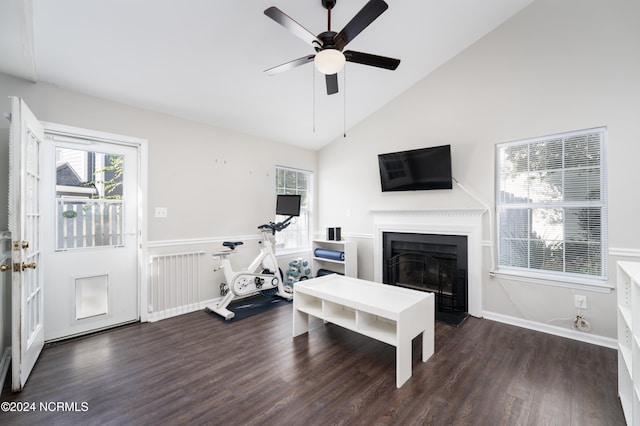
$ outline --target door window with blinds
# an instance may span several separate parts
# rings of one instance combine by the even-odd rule
[[[597,128],[496,145],[496,192],[498,251],[500,271],[525,275],[539,275],[543,278],[579,282],[586,279],[604,285],[607,275],[607,206],[605,152],[606,128]]]
[[[276,168],[276,194],[282,194],[301,195],[301,203],[300,216],[294,219],[292,223],[284,230],[276,234],[276,247],[283,249],[292,249],[308,248],[311,244],[311,216],[312,210],[311,206],[312,194],[312,173],[307,171],[278,166]],[[283,216],[276,216],[276,221],[282,221],[287,218]]]

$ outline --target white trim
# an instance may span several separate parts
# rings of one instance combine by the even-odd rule
[[[207,305],[212,306],[222,300],[222,296],[217,298],[211,299],[192,304],[186,305],[181,306],[168,309],[161,311],[153,312],[148,314],[148,322],[153,322],[161,320],[170,318],[181,315],[194,312],[205,309]]]
[[[308,255],[311,253],[312,247],[310,246],[308,247],[292,248],[286,249],[282,248],[282,249],[277,250],[276,257],[288,257],[298,255]]]
[[[154,322],[170,318],[181,315],[198,311],[203,310],[209,306],[213,306],[222,301],[223,297],[218,297],[196,303],[168,309],[161,311],[151,313],[150,312],[148,322]],[[236,301],[243,298],[235,298]],[[250,297],[250,295],[245,297]]]
[[[178,240],[164,240],[150,241],[146,244],[148,248],[154,248],[173,247],[199,245],[219,245],[226,241],[246,241],[261,240],[261,235],[237,235],[235,236],[209,237],[205,238],[182,239]],[[311,252],[311,247],[303,247],[305,248],[285,249],[281,249],[281,252],[276,253],[276,257],[281,257],[290,256],[298,254],[305,254]]]
[[[640,249],[622,248],[610,248],[609,251],[609,256],[626,257],[640,258]]]
[[[571,339],[583,342],[597,345],[613,349],[617,349],[617,340],[603,336],[599,336],[555,326],[544,324],[537,322],[501,314],[487,311],[483,311],[483,318],[519,327],[541,332]]]
[[[609,293],[614,287],[604,280],[572,279],[569,277],[564,277],[565,281],[561,281],[561,278],[556,275],[552,275],[548,278],[542,274],[536,275],[526,271],[521,272],[504,270],[490,271],[490,276],[494,276],[511,280],[516,281],[558,287],[597,292],[602,293]]]
[[[552,139],[563,138],[569,138],[583,135],[593,133],[606,133],[608,127],[604,126],[585,129],[545,135],[541,136],[506,142],[502,142],[497,144],[498,147],[503,146],[508,146],[526,144]]]
[[[0,363],[0,389],[4,389],[4,384],[9,368],[11,360],[11,353],[12,347],[8,346],[4,351],[1,358]]]
[[[433,209],[411,210],[372,210],[371,212],[374,216],[374,281],[382,282],[383,233],[388,232],[411,232],[427,234],[454,235],[467,236],[468,282],[468,311],[470,315],[478,317],[482,316],[482,248],[481,244],[482,230],[482,217],[486,210],[478,208],[462,208],[460,209]]]
[[[146,245],[150,248],[168,247],[177,246],[211,244],[219,244],[226,241],[233,241],[256,240],[262,239],[260,235],[247,235],[243,236],[232,236],[210,237],[188,239],[170,240],[164,240],[148,241]]]
[[[146,308],[148,305],[148,269],[147,265],[148,213],[147,201],[148,191],[148,140],[140,140],[138,147],[138,175],[139,190],[138,205],[138,229],[139,233],[138,248],[138,254],[139,258],[138,262],[139,280],[139,317],[141,322],[148,322],[148,313]]]
[[[296,172],[300,172],[307,173],[312,175],[313,173],[313,171],[312,170],[297,168],[276,164],[275,166],[276,170],[279,169],[283,169]]]
[[[344,233],[343,232],[342,237],[352,239],[369,239],[373,240],[375,238],[373,234],[366,234],[348,233]],[[317,233],[317,235],[321,235],[319,234]]]
[[[415,209],[394,210],[392,209],[378,209],[370,210],[370,213],[374,215],[413,216],[416,217],[427,215],[432,216],[480,216],[487,210],[483,208],[471,207],[463,207],[461,208],[437,208]]]
[[[148,140],[136,137],[111,133],[90,129],[80,128],[78,127],[42,121],[41,123],[46,133],[53,135],[53,138],[59,141],[65,141],[65,138],[70,138],[66,141],[77,143],[84,141],[88,144],[95,142],[102,142],[137,147],[147,144]]]

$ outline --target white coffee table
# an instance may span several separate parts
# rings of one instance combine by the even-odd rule
[[[434,294],[334,274],[295,283],[293,303],[293,336],[295,337],[308,332],[309,315],[313,316],[386,343],[396,347],[396,387],[401,387],[412,375],[412,339],[422,333],[422,361],[426,362],[434,352]]]

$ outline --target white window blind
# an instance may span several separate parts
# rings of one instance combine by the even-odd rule
[[[312,173],[308,171],[278,166],[276,168],[276,194],[282,194],[301,195],[301,209],[300,216],[296,218],[286,229],[276,234],[276,247],[283,249],[291,249],[306,248],[310,247],[311,243],[312,184]],[[283,216],[276,216],[276,221],[281,221],[287,218]]]
[[[573,277],[605,280],[607,276],[607,205],[605,155],[606,128],[597,128],[497,145],[496,172],[497,223],[499,270],[542,273],[560,279]]]

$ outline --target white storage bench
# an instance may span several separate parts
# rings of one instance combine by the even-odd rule
[[[434,294],[338,275],[329,275],[299,282],[294,287],[293,310],[293,337],[308,332],[309,315],[313,316],[386,343],[396,347],[396,387],[400,387],[411,377],[412,351],[412,340],[422,333],[422,361],[426,362],[434,352]]]

